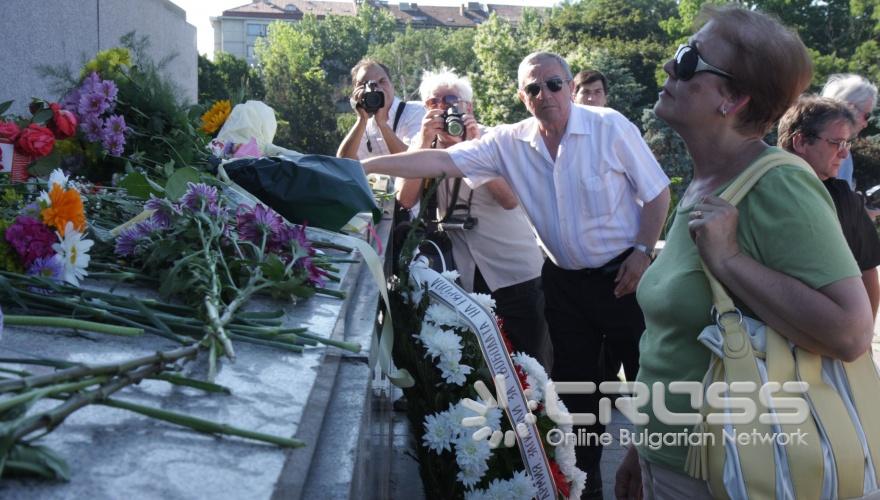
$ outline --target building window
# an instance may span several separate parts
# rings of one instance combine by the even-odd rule
[[[249,39],[253,37],[265,37],[267,34],[267,25],[263,24],[257,24],[247,23],[247,34]]]

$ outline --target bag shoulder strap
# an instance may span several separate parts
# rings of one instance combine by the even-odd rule
[[[400,120],[406,105],[406,102],[401,100],[401,101],[397,109],[393,123],[393,131],[396,133],[398,126]]]
[[[773,168],[783,165],[793,165],[813,173],[808,164],[802,159],[790,153],[782,151],[778,151],[767,154],[744,171],[721,193],[720,197],[734,205],[739,203],[762,177]],[[718,314],[735,311],[735,304],[723,287],[703,263],[702,267],[708,279],[713,295],[713,303]]]

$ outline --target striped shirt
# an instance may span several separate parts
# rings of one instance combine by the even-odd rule
[[[447,150],[456,166],[467,178],[469,185],[476,187],[495,177],[504,177],[517,195],[544,250],[556,265],[565,269],[598,268],[634,244],[639,227],[642,203],[653,200],[670,183],[634,124],[612,109],[572,105],[571,113],[554,162],[539,133],[537,120],[533,117],[515,124],[498,126],[477,140],[463,142]]]

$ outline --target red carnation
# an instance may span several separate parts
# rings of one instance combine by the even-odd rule
[[[0,139],[4,139],[10,142],[15,142],[16,139],[20,132],[20,129],[16,123],[12,122],[0,121]]]
[[[54,146],[55,138],[51,131],[46,127],[35,124],[31,124],[21,132],[15,144],[17,152],[36,158],[44,157],[50,153]]]
[[[49,127],[52,131],[57,139],[65,139],[75,135],[77,124],[77,118],[73,113],[63,108],[57,103],[51,103],[49,106],[53,113],[53,119],[49,122]]]

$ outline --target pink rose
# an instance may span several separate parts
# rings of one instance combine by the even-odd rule
[[[63,108],[57,103],[51,103],[49,106],[53,113],[53,118],[49,123],[49,127],[52,131],[57,139],[65,139],[75,135],[77,124],[77,118],[73,113]]]
[[[16,123],[12,122],[0,121],[0,139],[4,139],[10,142],[15,142],[16,139],[20,132],[20,129]]]
[[[35,158],[43,157],[51,153],[55,142],[55,138],[52,132],[46,127],[35,124],[31,124],[21,132],[16,142],[16,151]]]

